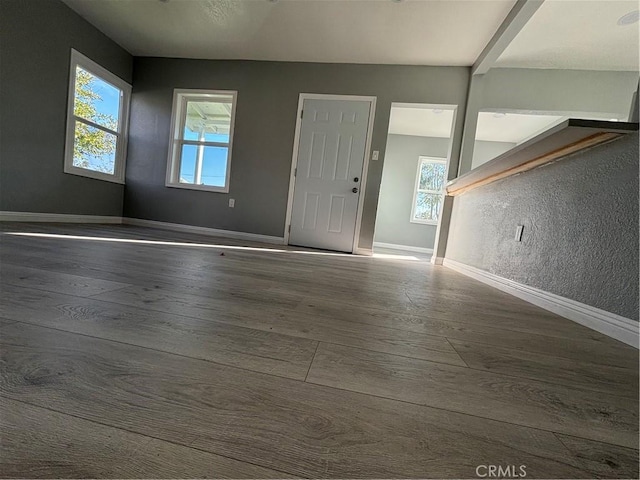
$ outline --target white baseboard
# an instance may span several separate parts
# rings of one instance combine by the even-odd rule
[[[69,214],[43,213],[4,211],[0,211],[0,221],[13,222],[38,222],[61,223],[91,223],[114,224],[122,224],[122,217],[118,216],[101,216],[91,215]]]
[[[373,251],[372,249],[357,247],[353,252],[353,254],[358,255],[368,256],[372,256],[373,255]]]
[[[284,238],[280,237],[219,229],[188,225],[125,217],[122,218],[122,223],[129,225],[142,226],[173,231],[195,233],[211,236],[232,238],[272,244],[276,244],[280,245],[284,244]]]
[[[430,262],[431,264],[436,265],[443,265],[444,259],[444,257],[442,257],[432,256]]]
[[[433,253],[433,249],[404,245],[379,242],[374,242],[373,245],[374,249],[376,247],[392,249],[403,251],[405,251],[428,254]]]
[[[449,268],[547,310],[620,341],[637,348],[639,347],[639,323],[633,320],[548,292],[507,279],[474,267],[449,259],[445,257],[443,265]]]

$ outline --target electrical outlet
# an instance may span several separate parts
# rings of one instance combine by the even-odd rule
[[[372,159],[373,161],[377,161],[379,158],[379,151],[375,150],[372,153]]]
[[[515,241],[517,242],[521,242],[522,240],[523,233],[524,227],[523,225],[518,225],[516,230]]]
[[[231,198],[229,200],[229,206],[230,208],[234,208],[235,204],[235,199]]]

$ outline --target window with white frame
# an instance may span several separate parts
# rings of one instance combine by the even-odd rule
[[[434,158],[421,156],[419,158],[413,202],[411,216],[411,222],[415,223],[432,224],[437,224],[440,215],[444,194],[445,180],[447,161],[443,158]]]
[[[65,172],[124,184],[125,161],[127,137],[127,128],[131,86],[123,80],[83,55],[72,49],[71,54],[64,169]]]
[[[175,90],[172,113],[172,136],[170,140],[166,186],[204,190],[228,193],[236,100],[237,91],[189,90]]]

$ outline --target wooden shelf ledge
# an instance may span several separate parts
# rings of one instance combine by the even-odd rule
[[[627,134],[638,130],[638,123],[615,122],[592,120],[568,119],[461,176],[447,183],[446,194],[454,197],[473,189],[496,181],[561,159],[569,155],[613,140]]]

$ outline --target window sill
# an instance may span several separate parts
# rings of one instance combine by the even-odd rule
[[[227,185],[227,187],[218,187],[202,185],[184,184],[166,183],[165,186],[171,188],[205,191],[215,193],[229,193],[229,189]]]
[[[90,170],[76,167],[65,167],[64,172],[65,174],[69,174],[108,182],[120,184],[124,185],[125,183],[124,178],[120,178],[114,175],[111,175],[100,172]]]
[[[436,221],[421,221],[412,219],[411,218],[410,223],[417,224],[426,225],[437,226],[438,222]]]

